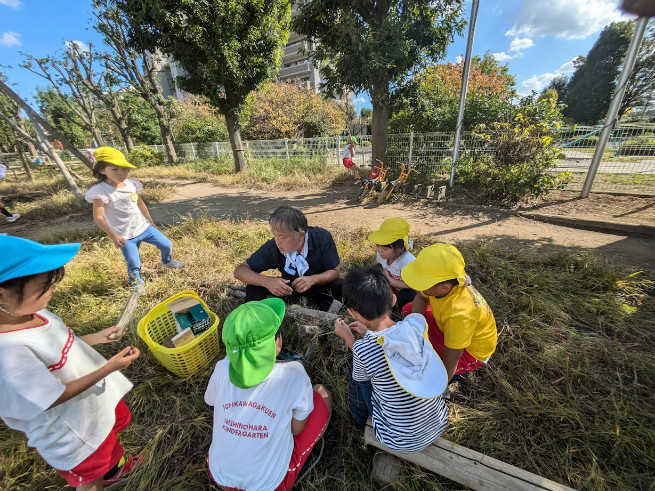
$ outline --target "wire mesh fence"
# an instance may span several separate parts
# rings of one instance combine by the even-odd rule
[[[655,194],[655,124],[621,124],[614,129],[601,159],[592,190],[597,191]],[[398,172],[402,163],[411,163],[425,180],[435,180],[446,179],[450,173],[454,139],[454,132],[414,133],[389,135],[385,163],[391,167],[392,174]],[[275,165],[274,159],[312,158],[328,165],[340,165],[349,141],[348,136],[269,140],[244,140],[243,144],[247,159],[271,159],[271,165]],[[565,171],[572,173],[566,189],[581,190],[598,142],[601,126],[573,126],[555,131],[555,141],[561,152],[561,157],[550,171],[554,173]],[[229,142],[174,144],[178,157],[185,161],[225,157],[230,159],[233,153]],[[489,141],[470,132],[463,132],[461,140],[460,155],[473,156],[495,152]],[[355,164],[366,167],[372,164],[371,136],[359,136],[353,160]],[[20,163],[17,154],[0,154],[10,167],[19,167]],[[161,152],[165,150],[163,145],[151,145],[150,148]],[[62,157],[71,157],[64,150]]]

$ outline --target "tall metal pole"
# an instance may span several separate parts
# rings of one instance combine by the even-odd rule
[[[477,15],[479,4],[479,0],[473,0],[468,35],[464,67],[462,78],[462,84],[455,135],[449,186],[452,190],[454,183],[455,167],[458,156],[464,113],[467,90],[471,62]]]
[[[587,198],[590,192],[606,146],[617,118],[619,109],[625,93],[628,81],[635,63],[641,42],[643,38],[648,22],[649,18],[645,16],[642,16],[637,19],[633,36],[627,52],[623,68],[617,84],[616,89],[609,107],[607,116],[599,137],[586,179],[580,197]]]

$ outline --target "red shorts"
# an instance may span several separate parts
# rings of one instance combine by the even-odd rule
[[[429,340],[436,352],[442,357],[444,352],[444,335],[437,325],[431,310],[431,306],[428,305],[425,316],[428,326],[428,334]],[[465,349],[457,364],[454,375],[459,375],[465,373],[471,372],[484,365],[484,362],[478,360],[474,357]],[[403,317],[411,313],[413,301],[403,306]]]
[[[320,437],[329,420],[329,411],[322,396],[318,392],[314,391],[313,396],[314,409],[309,416],[305,427],[299,435],[294,436],[294,445],[287,474],[274,491],[283,491],[290,490],[293,486],[299,473],[316,443]],[[218,484],[226,491],[242,491],[237,488],[232,488]],[[214,479],[209,470],[210,478]]]
[[[350,169],[351,168],[355,165],[351,158],[344,158],[343,160],[343,164],[346,168]]]
[[[88,457],[84,461],[68,471],[56,470],[68,483],[72,487],[76,487],[96,480],[102,477],[115,466],[116,466],[124,454],[124,450],[118,441],[117,435],[128,426],[132,418],[131,412],[125,403],[121,398],[115,409],[116,420],[114,425],[108,436],[102,444]]]

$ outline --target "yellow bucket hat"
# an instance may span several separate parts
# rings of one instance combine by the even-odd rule
[[[463,257],[457,248],[450,244],[438,243],[430,246],[422,250],[418,255],[415,261],[410,263],[402,269],[401,276],[403,281],[411,288],[418,291],[424,291],[441,282],[456,278],[460,286],[465,285],[466,281],[465,266],[465,262]]]
[[[131,168],[136,168],[135,166],[128,162],[122,152],[112,147],[104,146],[96,149],[93,153],[93,155],[96,161],[103,161],[115,166]]]
[[[409,235],[410,227],[408,223],[405,219],[396,217],[397,218],[389,218],[383,221],[379,229],[368,236],[369,240],[378,245],[388,245],[400,239],[404,241],[406,250],[410,250],[409,243]]]

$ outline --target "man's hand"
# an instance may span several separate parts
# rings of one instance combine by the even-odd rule
[[[121,248],[126,244],[126,238],[117,234],[112,236],[111,237],[111,238],[113,242],[116,247]]]
[[[267,281],[266,288],[274,295],[278,297],[291,295],[293,293],[293,289],[288,284],[290,280],[283,279],[278,277],[270,277]]]
[[[293,281],[292,285],[293,289],[299,293],[305,292],[311,288],[315,283],[314,276],[300,276]]]
[[[107,361],[107,365],[108,369],[112,372],[126,368],[137,358],[139,357],[140,353],[139,349],[128,346]]]

